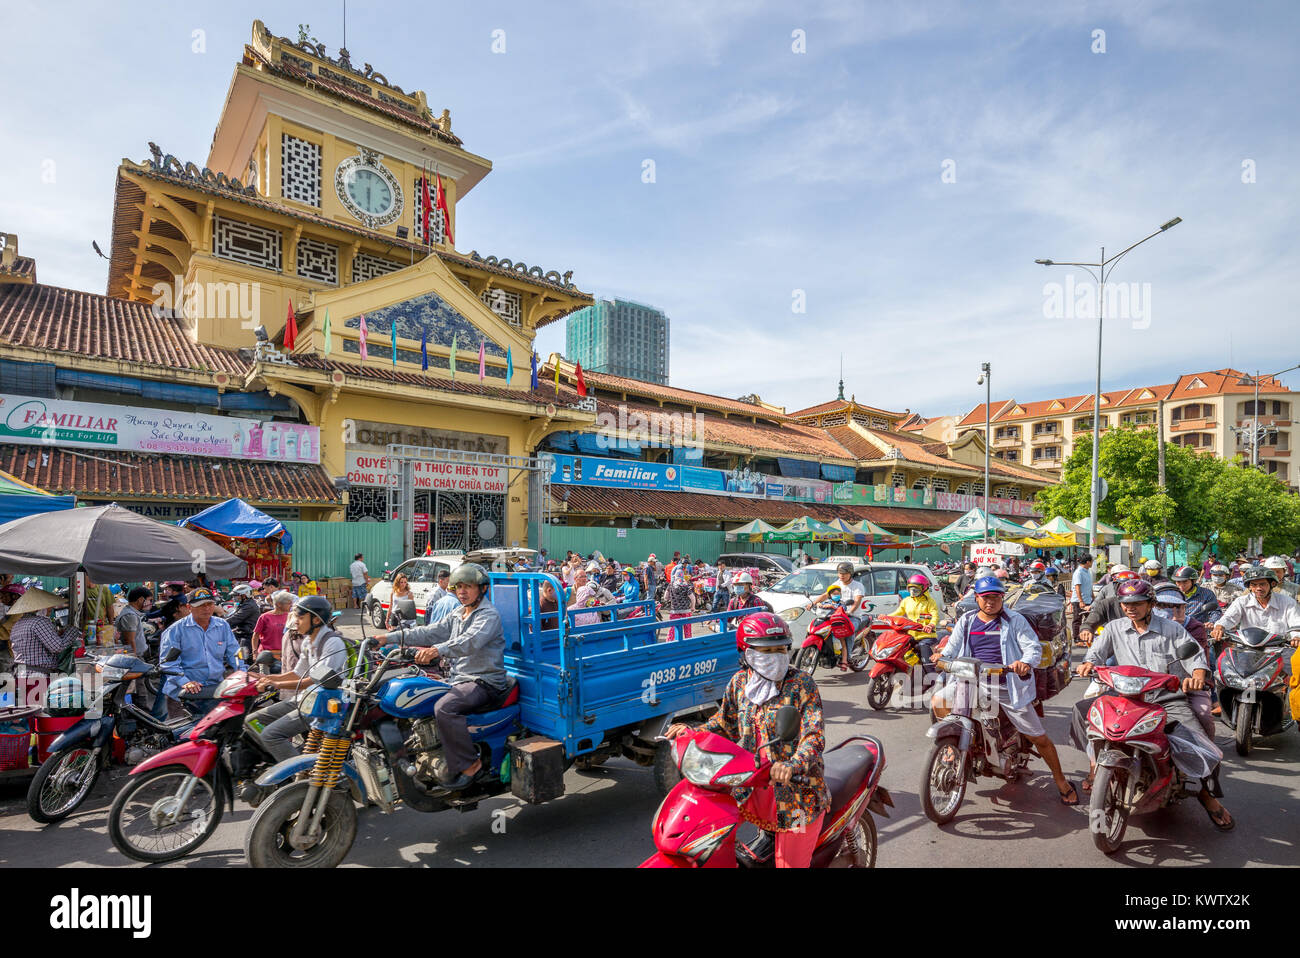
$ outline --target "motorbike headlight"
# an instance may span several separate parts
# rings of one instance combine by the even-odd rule
[[[1146,685],[1146,680],[1138,677],[1125,676],[1112,673],[1110,677],[1110,683],[1117,692],[1124,695],[1134,695],[1140,693]]]
[[[731,759],[729,754],[704,751],[693,740],[688,746],[682,759],[680,769],[683,776],[694,784],[701,785],[710,785],[714,777]]]
[[[805,610],[803,606],[791,606],[778,614],[787,621],[793,621],[801,616]]]
[[[1161,713],[1156,713],[1142,720],[1131,728],[1129,736],[1138,736],[1147,734],[1155,730],[1159,724],[1163,721],[1164,717]]]
[[[215,694],[215,698],[221,698],[243,689],[247,682],[247,674],[242,672],[233,674],[222,681],[217,687]]]
[[[1101,705],[1098,703],[1092,706],[1089,712],[1089,724],[1099,729],[1103,728],[1103,715]]]

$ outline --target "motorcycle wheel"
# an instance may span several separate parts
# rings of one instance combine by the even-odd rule
[[[152,817],[155,810],[172,801],[174,796],[193,775],[187,767],[181,765],[163,766],[132,778],[116,797],[109,813],[109,833],[114,845],[126,856],[145,862],[165,862],[185,857],[206,842],[219,825],[223,812],[223,804],[209,778],[197,778],[185,807],[174,824],[162,826],[154,824]]]
[[[671,742],[665,741],[657,743],[655,754],[653,770],[655,784],[660,794],[665,796],[681,779],[681,774],[676,762],[675,750]]]
[[[1236,752],[1242,756],[1247,756],[1251,753],[1253,745],[1253,722],[1256,705],[1252,703],[1238,703],[1235,718],[1234,736]]]
[[[29,816],[38,823],[47,824],[60,821],[75,810],[88,796],[99,776],[100,764],[93,748],[70,748],[51,756],[40,766],[29,787],[27,799]]]
[[[953,739],[945,738],[935,743],[923,770],[920,792],[922,807],[927,817],[940,826],[946,824],[954,818],[963,800],[967,782],[966,769],[966,757],[961,753]]]
[[[856,639],[849,652],[848,664],[853,672],[862,672],[870,663],[869,653],[870,649],[867,640],[867,632]]]
[[[295,849],[289,842],[289,837],[297,820],[310,782],[298,782],[278,790],[261,804],[254,815],[245,838],[244,851],[249,864],[255,868],[330,868],[338,866],[345,858],[355,839],[357,827],[356,809],[349,795],[342,789],[332,790],[321,819],[323,835],[316,845],[306,850]]]
[[[371,605],[369,612],[372,625],[377,629],[386,629],[386,615],[381,605],[378,601],[374,601]]]
[[[875,868],[878,843],[876,828],[870,812],[866,812],[858,823],[842,838],[840,851],[828,867],[837,868]]]
[[[814,674],[819,654],[819,650],[814,646],[809,646],[800,650],[795,661],[795,666],[798,670],[806,672],[810,675]]]
[[[892,673],[884,673],[872,679],[868,691],[867,700],[870,707],[876,710],[882,710],[887,706],[893,691]]]
[[[1113,768],[1099,765],[1096,770],[1089,808],[1090,827],[1096,847],[1105,854],[1111,855],[1120,848],[1127,823],[1128,809],[1123,807],[1121,799],[1125,786],[1124,775],[1116,775]]]

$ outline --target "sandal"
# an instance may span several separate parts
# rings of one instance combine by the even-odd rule
[[[1079,791],[1073,782],[1067,779],[1067,784],[1069,787],[1069,793],[1060,793],[1059,797],[1062,804],[1068,807],[1075,807],[1079,805],[1080,801],[1080,796]],[[1073,795],[1073,801],[1067,801],[1067,795]]]
[[[1226,816],[1226,822],[1223,818],[1217,817],[1215,813],[1207,806],[1202,803],[1207,815],[1214,826],[1221,832],[1227,832],[1232,830],[1235,826],[1235,819],[1233,819],[1227,809],[1221,805],[1219,811],[1219,815]]]

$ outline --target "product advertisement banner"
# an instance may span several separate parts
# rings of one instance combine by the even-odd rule
[[[490,467],[447,462],[417,461],[412,463],[414,472],[414,488],[418,491],[437,491],[485,493],[505,493],[508,488],[508,469],[501,467]],[[346,453],[347,480],[359,486],[384,486],[388,480],[388,457],[384,454],[348,449]],[[397,486],[397,475],[392,475],[391,484]]]
[[[103,449],[318,464],[320,452],[319,428],[312,426],[134,407],[37,398],[0,394],[0,442]]]

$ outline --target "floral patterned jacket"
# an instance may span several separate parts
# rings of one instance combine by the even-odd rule
[[[744,689],[752,674],[750,669],[742,668],[733,677],[724,694],[721,709],[702,727],[737,743],[741,747],[754,752],[761,746],[776,739],[776,714],[781,707],[789,705],[798,709],[801,716],[800,734],[795,742],[775,744],[769,751],[772,760],[793,763],[795,772],[810,779],[807,785],[775,784],[776,831],[789,831],[810,823],[830,807],[830,796],[824,780],[823,754],[825,746],[822,701],[815,682],[807,673],[791,667],[782,681],[779,693],[764,704],[756,706],[745,697]],[[754,789],[736,789],[733,793],[746,820],[772,831],[772,823],[761,821],[746,803]]]

